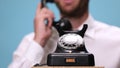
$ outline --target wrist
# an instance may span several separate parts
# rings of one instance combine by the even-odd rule
[[[46,40],[45,39],[35,38],[34,37],[34,41],[35,41],[40,45],[43,47],[45,46],[46,42]]]

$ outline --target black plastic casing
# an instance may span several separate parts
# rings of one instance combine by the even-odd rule
[[[53,53],[48,55],[47,64],[49,66],[94,66],[95,65],[94,58],[93,54],[87,53],[82,54],[80,53]]]

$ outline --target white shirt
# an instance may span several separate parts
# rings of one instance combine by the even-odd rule
[[[95,20],[89,15],[88,19],[83,23],[88,24],[88,28],[85,34],[84,41],[85,41],[85,45],[88,51],[89,52],[93,54],[94,54],[95,62],[95,66],[104,66],[106,68],[120,68],[120,28],[112,26],[105,24],[104,24],[101,22]],[[17,49],[14,53],[13,57],[13,61],[12,62],[9,66],[9,68],[30,68],[37,63],[44,64],[45,64],[47,59],[47,55],[50,53],[53,53],[55,50],[57,45],[58,35],[56,30],[53,30],[53,33],[51,37],[44,48],[42,47],[37,43],[33,40],[34,34],[35,33],[30,33],[29,35],[25,36]],[[81,25],[80,27],[77,29],[81,29]]]

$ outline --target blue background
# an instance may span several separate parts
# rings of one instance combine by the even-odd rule
[[[10,63],[12,60],[12,56],[13,52],[17,47],[20,42],[25,35],[33,31],[33,21],[34,17],[37,4],[38,4],[39,0],[0,0],[0,68],[7,68],[7,67]],[[106,23],[120,27],[120,6],[119,8],[120,4],[119,5],[120,1],[120,0],[91,0],[90,5],[90,12],[94,18],[103,22],[107,22]],[[55,15],[59,15],[57,10],[56,12],[55,10]],[[53,5],[49,8],[54,9]]]

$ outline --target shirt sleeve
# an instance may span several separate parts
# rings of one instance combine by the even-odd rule
[[[11,64],[10,64],[8,68],[30,68],[36,64],[36,63],[40,63],[40,61],[41,61],[44,54],[44,52],[43,47],[42,47],[32,39],[30,39],[27,37],[25,37],[22,41],[17,49],[14,53],[13,56],[13,60]]]

